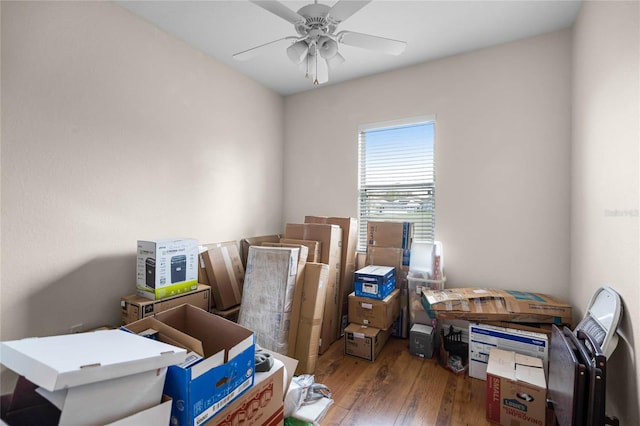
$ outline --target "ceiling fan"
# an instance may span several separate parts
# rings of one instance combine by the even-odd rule
[[[387,54],[398,55],[402,53],[406,46],[406,42],[350,31],[335,32],[338,25],[367,5],[372,0],[338,0],[332,7],[316,2],[302,7],[296,12],[289,8],[279,1],[265,0],[250,0],[251,2],[293,24],[298,36],[289,36],[234,54],[234,58],[240,60],[249,59],[266,47],[287,40],[292,43],[286,50],[289,59],[296,64],[302,64],[305,68],[305,78],[311,78],[316,85],[328,82],[328,70],[344,62],[345,58],[338,52],[338,45],[343,44],[371,50]]]

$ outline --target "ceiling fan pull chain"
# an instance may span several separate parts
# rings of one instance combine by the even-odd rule
[[[319,84],[318,79],[318,62],[317,47],[314,55],[315,61],[315,74],[314,85],[318,85]]]

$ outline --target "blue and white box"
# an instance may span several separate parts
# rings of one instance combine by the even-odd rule
[[[355,272],[354,277],[354,289],[356,296],[363,297],[368,297],[378,299],[383,299],[389,295],[395,288],[395,267],[373,265],[369,265]]]
[[[486,380],[486,372],[489,356],[491,349],[496,348],[538,358],[542,360],[546,375],[548,372],[548,363],[549,341],[547,334],[516,329],[495,326],[471,322],[469,326],[469,376],[483,380]]]

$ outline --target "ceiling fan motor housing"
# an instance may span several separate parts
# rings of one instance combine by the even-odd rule
[[[306,20],[295,25],[296,32],[305,37],[311,30],[316,29],[320,30],[324,33],[332,34],[335,31],[337,24],[328,19],[328,14],[330,10],[330,6],[316,3],[307,5],[299,9],[297,13]]]

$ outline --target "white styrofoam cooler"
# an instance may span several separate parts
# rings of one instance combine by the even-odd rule
[[[160,404],[168,365],[180,364],[186,357],[186,350],[119,330],[101,330],[93,332],[55,336],[27,338],[13,341],[0,342],[0,363],[39,386],[38,392],[61,410],[60,425],[71,424],[103,424],[117,420]]]

